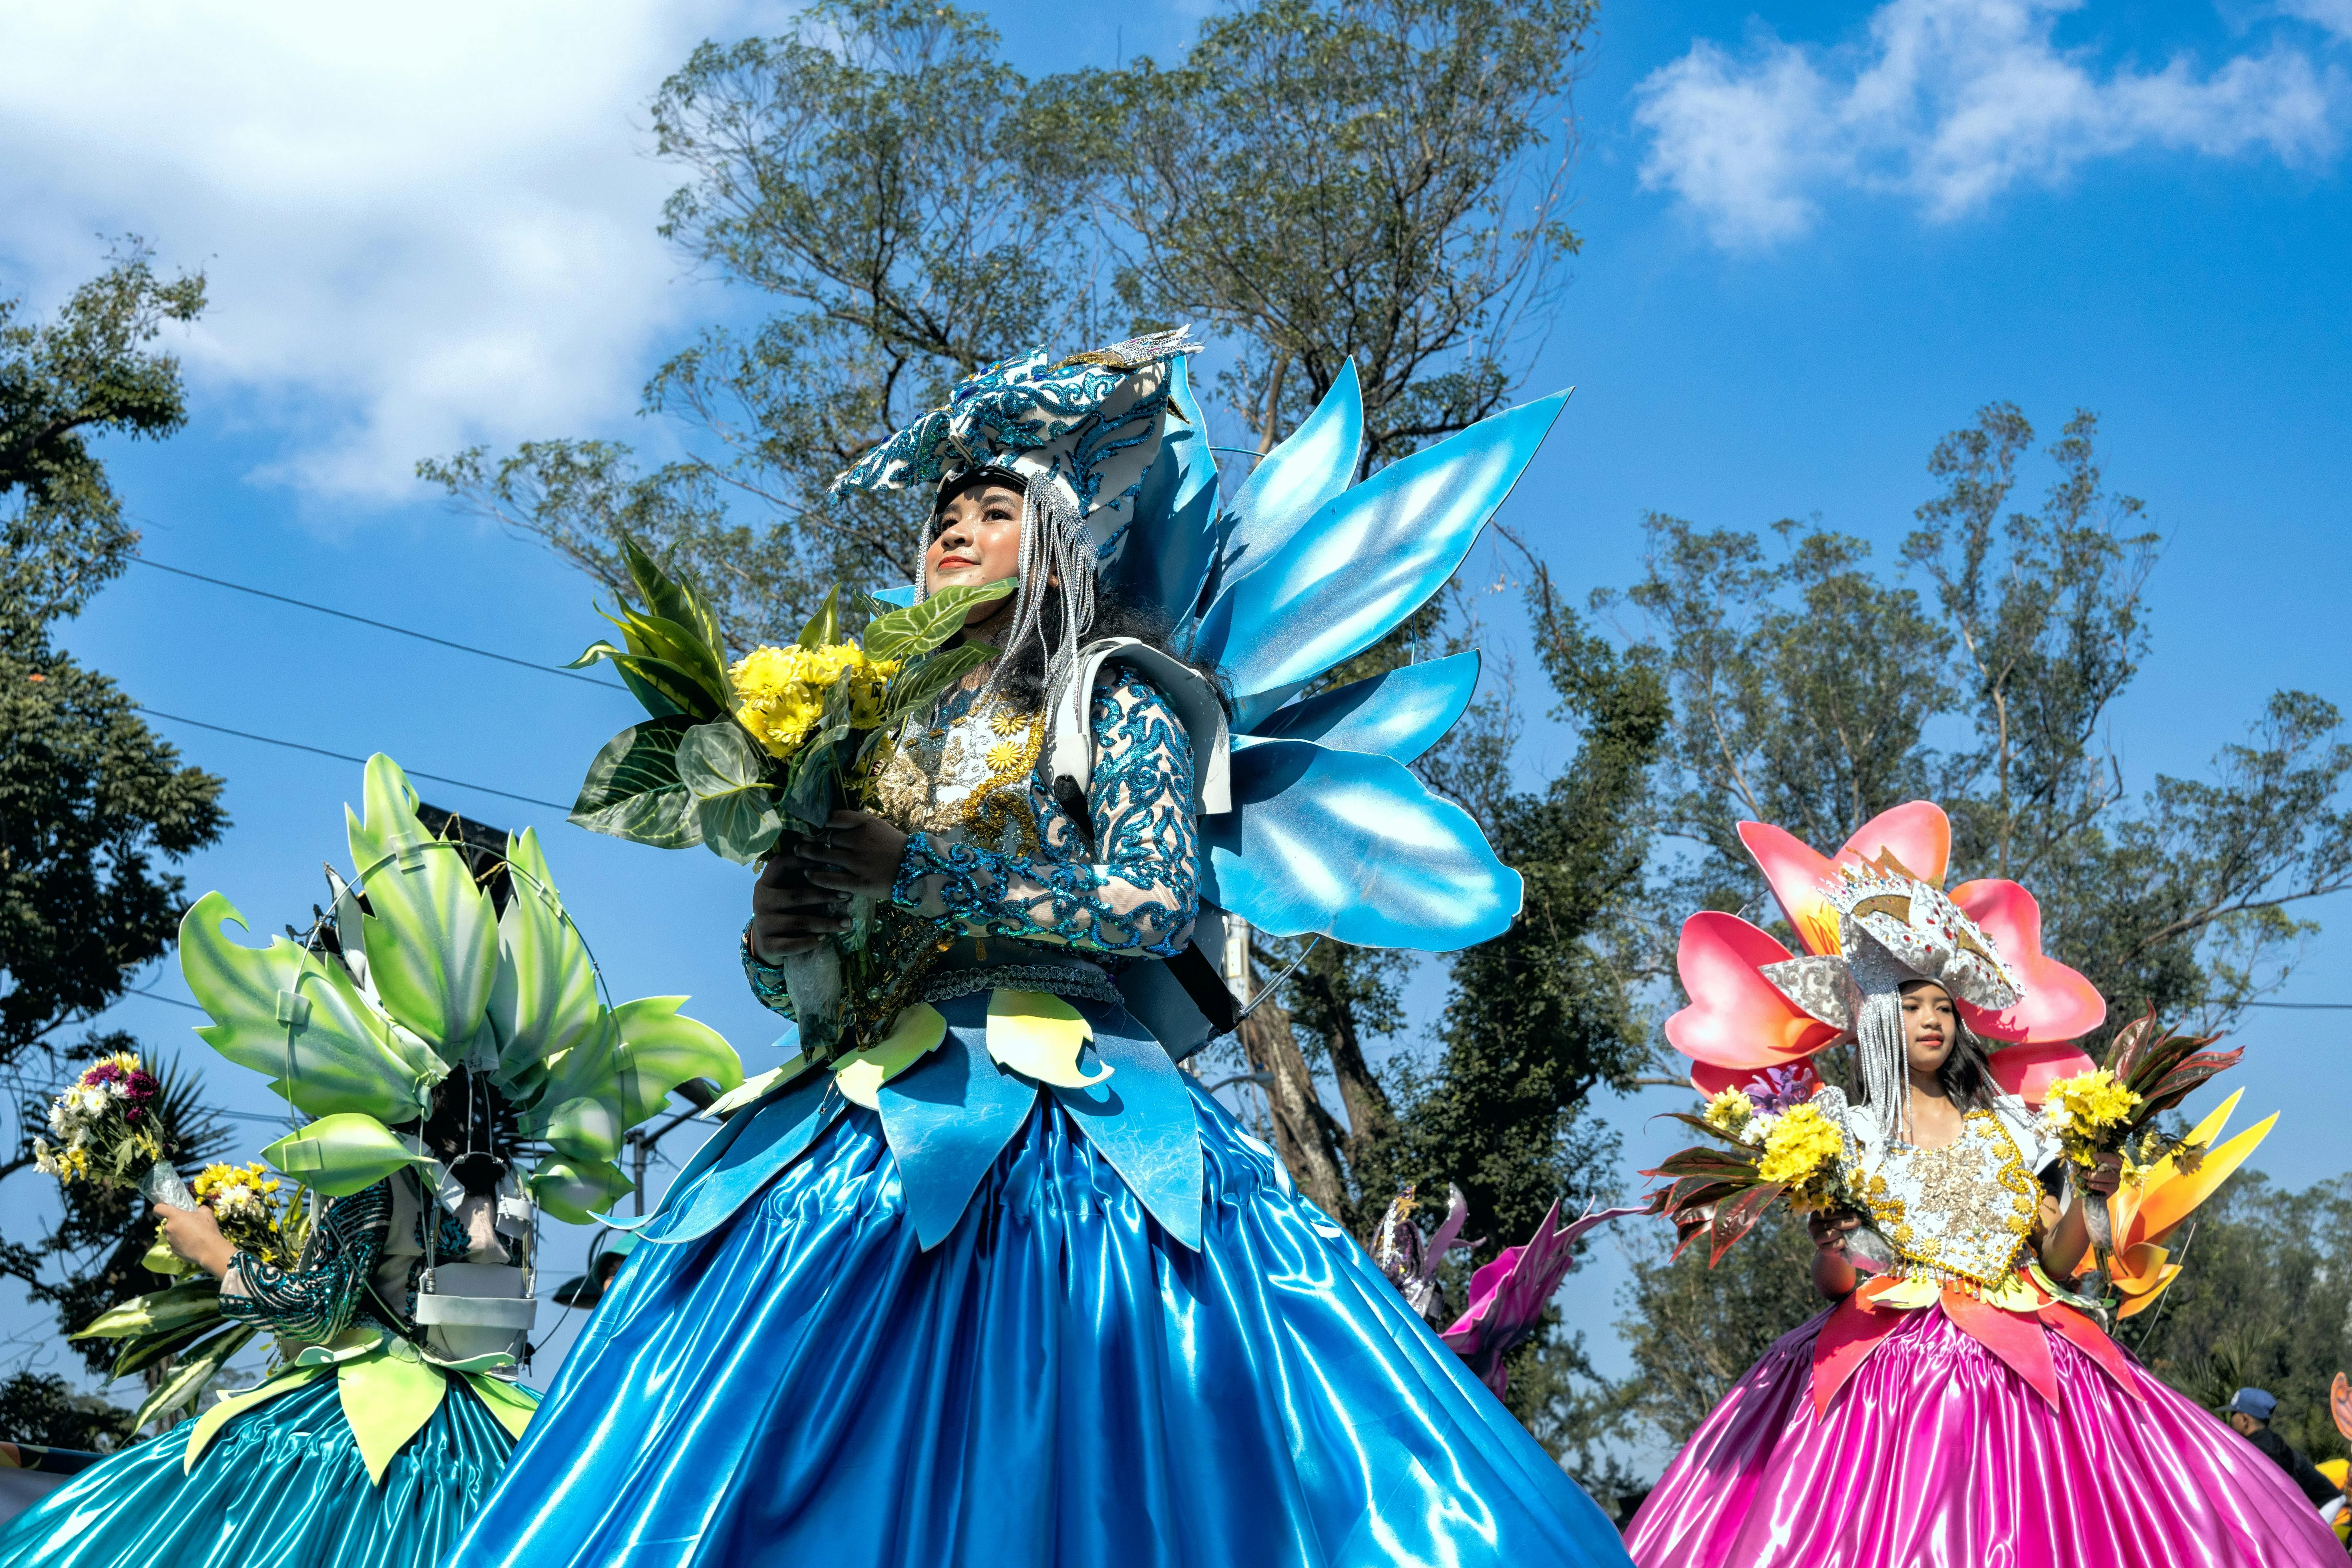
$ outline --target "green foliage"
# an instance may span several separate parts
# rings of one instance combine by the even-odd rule
[[[1714,1406],[1778,1339],[1825,1307],[1811,1285],[1810,1267],[1813,1250],[1803,1218],[1776,1206],[1711,1268],[1705,1246],[1696,1246],[1671,1258],[1673,1240],[1659,1228],[1623,1232],[1638,1249],[1618,1327],[1633,1360],[1633,1373],[1620,1387],[1625,1411],[1674,1447],[1683,1444]]]
[[[77,289],[51,321],[19,322],[20,300],[0,300],[0,519],[5,519],[5,572],[0,574],[0,624],[9,644],[38,640],[49,621],[77,614],[98,587],[119,573],[137,540],[89,441],[108,434],[162,440],[180,428],[187,417],[178,361],[150,347],[165,321],[192,322],[205,303],[202,274],[164,281],[155,276],[147,247],[131,238],[119,245],[105,273]]]
[[[102,1398],[76,1392],[65,1379],[56,1374],[18,1372],[0,1384],[0,1440],[85,1451],[110,1451],[127,1441],[134,1430],[130,1413]]]
[[[1937,446],[1927,466],[1944,489],[1919,509],[1900,558],[1930,589],[1927,596],[1882,573],[1863,540],[1782,521],[1776,543],[1653,515],[1646,575],[1623,596],[1646,617],[1675,706],[1664,826],[1695,847],[1669,870],[1653,967],[1663,969],[1674,926],[1690,909],[1760,907],[1764,885],[1735,837],[1741,818],[1780,824],[1826,852],[1885,807],[1923,795],[1943,804],[1954,822],[1952,879],[2010,876],[2041,900],[2045,947],[2088,975],[2109,998],[2116,1025],[2152,1005],[2169,1020],[2198,1013],[2206,1030],[2226,1026],[2252,997],[2282,980],[2311,926],[2287,907],[2352,885],[2352,816],[2336,804],[2352,759],[2336,708],[2303,691],[2275,694],[2244,742],[2222,747],[2206,780],[2164,778],[2133,802],[2103,735],[2150,641],[2143,589],[2158,542],[2136,529],[2141,503],[2106,491],[2095,453],[2095,419],[2079,411],[2045,452],[2057,475],[2038,511],[2004,510],[2034,435],[2014,405],[1995,403]],[[1961,733],[1959,745],[1941,751],[1926,739],[1937,726]]]
[[[160,279],[138,241],[119,247],[105,271],[76,290],[48,321],[26,320],[20,301],[0,301],[0,1063],[23,1083],[71,1074],[81,1063],[138,1043],[119,1032],[67,1045],[66,1036],[119,999],[144,966],[169,952],[183,910],[184,882],[165,866],[217,841],[227,824],[220,779],[188,766],[140,720],[128,695],[52,646],[48,630],[119,573],[137,541],[92,444],[103,437],[163,439],[187,417],[177,361],[152,346],[166,322],[193,321],[205,303],[202,276]],[[72,1326],[161,1281],[139,1265],[151,1238],[130,1193],[82,1185],[62,1191],[63,1217],[46,1237],[30,1232],[22,1198],[9,1200],[0,1265]],[[222,1136],[202,1113],[186,1079],[161,1063],[184,1159],[202,1158]],[[42,1123],[44,1096],[29,1090],[18,1105],[26,1142],[0,1163],[0,1180],[30,1166],[29,1131]],[[41,1379],[10,1383],[32,1412],[47,1398]],[[54,1405],[49,1414],[94,1434],[109,1425]]]
[[[1355,356],[1368,412],[1367,470],[1502,408],[1531,353],[1574,238],[1556,218],[1565,194],[1565,91],[1593,11],[1589,0],[1389,0],[1373,6],[1272,0],[1210,16],[1183,60],[1029,80],[998,56],[998,37],[977,14],[921,0],[822,0],[785,37],[700,46],[650,105],[657,153],[688,171],[661,228],[698,267],[766,294],[775,312],[748,333],[713,328],[672,356],[645,389],[641,407],[684,436],[688,455],[655,468],[616,442],[530,442],[500,458],[479,447],[418,466],[457,503],[538,538],[619,594],[630,588],[625,534],[694,571],[739,642],[784,642],[835,583],[863,590],[912,579],[926,541],[927,497],[827,494],[833,479],[972,371],[1039,344],[1086,347],[1140,325],[1197,319],[1229,335],[1238,360],[1225,398],[1263,446],[1297,423]]]
[[[2315,1459],[2347,1457],[2347,1446],[2327,1412],[2328,1385],[2337,1372],[2352,1372],[2352,1176],[2340,1177],[2298,1193],[2280,1189],[2259,1173],[2246,1172],[2232,1179],[2197,1215],[2174,1247],[2184,1271],[2148,1310],[2119,1325],[2118,1337],[2168,1384],[2209,1408],[2219,1407],[2241,1385],[2265,1388],[2281,1401],[2273,1429]]]
[[[1487,1234],[1493,1250],[1525,1239],[1557,1197],[1598,1195],[1614,1184],[1604,1167],[1616,1147],[1583,1117],[1584,1100],[1598,1086],[1627,1087],[1648,1058],[1647,1026],[1617,957],[1634,931],[1649,838],[1641,813],[1668,715],[1664,682],[1646,660],[1618,654],[1552,594],[1548,574],[1538,564],[1528,599],[1538,656],[1556,698],[1555,717],[1581,731],[1575,759],[1538,792],[1496,792],[1475,803],[1498,854],[1527,879],[1524,910],[1504,935],[1455,956],[1437,1060],[1429,1069],[1399,1067],[1400,1134],[1381,1186],[1412,1179],[1441,1191],[1449,1179],[1471,1200],[1471,1232]]]
[[[778,312],[747,335],[712,328],[666,363],[645,390],[642,408],[690,432],[690,456],[650,471],[617,444],[558,440],[530,444],[495,462],[480,447],[419,468],[464,504],[531,532],[619,593],[630,584],[619,541],[625,531],[696,570],[739,640],[783,643],[835,583],[867,589],[910,580],[920,559],[928,497],[826,495],[833,479],[971,372],[1056,335],[1091,337],[1097,328],[1076,236],[1077,203],[1024,182],[1025,79],[997,57],[997,36],[977,14],[915,0],[825,0],[803,11],[793,35],[698,47],[650,106],[657,153],[684,166],[690,177],[668,202],[661,231],[700,267],[772,297]]]

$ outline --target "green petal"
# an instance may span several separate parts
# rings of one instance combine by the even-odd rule
[[[630,1178],[609,1162],[555,1157],[542,1162],[526,1184],[547,1213],[570,1224],[593,1224],[596,1215],[635,1189]]]
[[[430,1157],[414,1152],[377,1119],[359,1114],[346,1113],[323,1117],[264,1148],[262,1157],[278,1171],[329,1196],[341,1197],[354,1194],[404,1168],[415,1167],[429,1176],[436,1163]]]
[[[587,949],[559,898],[534,831],[528,829],[509,841],[509,857],[513,891],[498,924],[499,965],[487,1012],[499,1051],[498,1086],[511,1092],[522,1079],[554,1056],[577,1045],[594,1027],[599,1011],[595,973]]]
[[[379,752],[366,764],[364,824],[346,811],[349,846],[371,913],[362,918],[362,937],[372,983],[390,1015],[426,1041],[451,1066],[460,1061],[482,1021],[498,971],[498,931],[489,898],[478,885],[458,846],[434,838],[415,816],[417,797],[394,760]]]
[[[447,1392],[448,1379],[441,1371],[416,1360],[388,1354],[342,1363],[337,1374],[341,1405],[373,1483],[380,1484],[392,1458],[432,1417]]]
[[[267,950],[248,949],[226,936],[224,925],[247,926],[242,913],[218,892],[210,892],[191,908],[180,925],[179,963],[184,981],[215,1023],[195,1032],[230,1061],[269,1076],[280,1093],[310,1115],[357,1110],[392,1122],[425,1115],[429,1087],[446,1071],[429,1053],[404,1047],[361,995],[340,963],[308,953],[284,938],[273,938]]]

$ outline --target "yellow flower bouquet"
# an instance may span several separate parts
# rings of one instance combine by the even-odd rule
[[[1709,1237],[1710,1268],[1779,1201],[1802,1213],[1858,1209],[1848,1185],[1850,1151],[1841,1128],[1810,1102],[1769,1100],[1761,1108],[1742,1089],[1727,1089],[1712,1097],[1700,1115],[1670,1113],[1723,1146],[1684,1149],[1642,1174],[1666,1181],[1649,1194],[1647,1212],[1671,1218],[1677,1227],[1677,1254],[1702,1236]]]
[[[706,847],[738,864],[755,865],[772,854],[786,832],[822,827],[836,809],[865,801],[898,726],[994,655],[990,646],[955,641],[971,607],[1012,594],[1013,583],[951,586],[907,607],[864,598],[865,626],[854,634],[845,624],[837,586],[790,646],[758,646],[730,661],[718,617],[690,581],[670,576],[634,542],[624,539],[624,557],[641,602],[607,616],[624,640],[592,644],[572,668],[609,659],[650,715],[609,741],[592,763],[570,819],[590,829],[662,847]],[[785,968],[805,1050],[814,1061],[831,1055],[838,1037],[842,957],[863,951],[868,911],[857,909],[853,930]]]

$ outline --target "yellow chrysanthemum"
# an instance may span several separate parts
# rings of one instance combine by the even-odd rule
[[[2052,1125],[2063,1134],[2088,1137],[2105,1129],[2119,1125],[2140,1102],[2140,1097],[2124,1084],[2117,1082],[2108,1069],[2101,1068],[2053,1082],[2044,1103],[2044,1113]]]
[[[866,729],[878,725],[888,681],[901,668],[898,660],[869,660],[856,643],[835,643],[814,647],[761,646],[730,668],[730,679],[740,703],[738,718],[772,756],[788,757],[822,718],[826,695],[845,673],[849,676],[850,722]]]
[[[1843,1152],[1843,1142],[1837,1129],[1812,1105],[1801,1104],[1781,1114],[1766,1138],[1758,1173],[1762,1181],[1811,1190],[1824,1188]]]
[[[1735,1135],[1754,1118],[1755,1110],[1753,1102],[1743,1091],[1734,1089],[1722,1091],[1711,1097],[1702,1118],[1710,1125],[1726,1133]]]

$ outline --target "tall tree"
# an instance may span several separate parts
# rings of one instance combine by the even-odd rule
[[[1200,321],[1235,338],[1239,355],[1219,384],[1261,451],[1313,409],[1351,362],[1364,388],[1366,472],[1506,407],[1523,375],[1564,280],[1556,264],[1578,247],[1562,214],[1570,162],[1567,96],[1595,11],[1591,0],[1380,0],[1345,5],[1263,0],[1210,16],[1181,59],[1164,69],[1147,56],[1114,70],[1084,71],[1044,82],[1028,118],[1047,183],[1093,195],[1119,299],[1139,318]]]
[[[774,300],[774,312],[747,334],[713,327],[668,359],[646,387],[640,410],[684,444],[685,456],[650,468],[619,442],[559,439],[530,443],[500,460],[478,448],[418,468],[460,502],[540,539],[619,594],[629,586],[617,540],[625,529],[698,577],[737,642],[788,640],[835,582],[867,590],[909,580],[923,545],[923,501],[902,497],[827,497],[831,479],[970,373],[1048,339],[1088,336],[1097,325],[1075,206],[1040,198],[1024,174],[1028,151],[1019,117],[1031,85],[997,55],[998,35],[977,15],[925,0],[817,0],[788,37],[700,45],[652,102],[656,151],[690,176],[668,202],[660,231],[699,268]]]
[[[92,443],[107,436],[163,439],[185,423],[184,397],[177,360],[152,346],[165,322],[193,321],[204,304],[203,278],[159,279],[144,247],[131,242],[47,321],[22,321],[20,301],[0,302],[0,506],[8,550],[0,580],[0,1058],[19,1100],[18,1146],[0,1165],[0,1182],[26,1170],[47,1080],[100,1052],[131,1045],[126,1035],[72,1036],[124,994],[140,970],[170,951],[184,905],[182,879],[163,867],[217,840],[226,825],[218,778],[181,763],[174,750],[150,731],[117,685],[52,646],[50,626],[80,610],[137,544]],[[37,1237],[24,1229],[25,1205],[11,1205],[0,1241],[0,1269],[24,1279],[74,1328],[99,1308],[158,1283],[134,1268],[149,1240],[126,1198],[74,1191],[58,1230]],[[184,1133],[200,1145],[208,1133],[189,1095],[180,1094]]]

